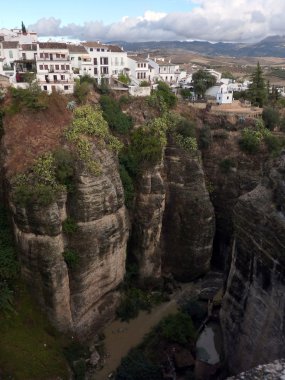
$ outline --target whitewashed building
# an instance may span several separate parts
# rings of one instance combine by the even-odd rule
[[[81,65],[80,75],[89,75],[95,78],[99,85],[103,81],[110,83],[112,76],[117,77],[121,73],[125,72],[125,70],[127,63],[127,53],[122,50],[119,46],[103,44],[98,41],[96,42],[86,42],[82,44],[86,49],[88,53],[92,60]]]
[[[50,93],[54,91],[62,92],[67,94],[69,93],[73,93],[74,89],[74,83],[73,72],[71,66],[69,54],[68,45],[64,43],[50,42],[43,43],[38,43],[37,48],[37,56],[36,60],[37,72],[37,80],[42,90]]]
[[[154,71],[152,67],[150,66],[148,61],[135,55],[131,56],[131,55],[127,57],[127,66],[128,74],[131,80],[131,84],[133,85],[137,85],[137,86],[142,82],[152,82],[154,77]]]
[[[231,104],[233,101],[233,91],[229,90],[227,85],[223,84],[224,85],[221,85],[219,90],[216,96],[216,100],[217,104]]]
[[[147,60],[151,66],[154,70],[154,75],[155,79],[164,81],[165,82],[169,84],[172,84],[177,83],[183,79],[184,78],[186,78],[186,71],[182,71],[180,70],[180,66],[178,64],[174,64],[166,61],[162,58],[156,59],[158,58],[150,59],[152,58],[147,58]]]

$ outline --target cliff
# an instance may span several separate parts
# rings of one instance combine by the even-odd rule
[[[114,155],[106,150],[95,149],[94,156],[100,161],[102,173],[98,176],[90,175],[80,168],[76,170],[73,181],[74,189],[71,194],[64,194],[53,203],[45,207],[35,204],[22,208],[11,202],[16,239],[20,250],[20,259],[23,276],[55,325],[61,330],[73,330],[79,335],[85,334],[93,325],[100,326],[109,318],[113,318],[117,295],[115,289],[123,279],[125,271],[126,245],[128,237],[128,218],[124,203],[123,191]],[[76,253],[77,264],[73,267],[68,267],[64,259],[63,253],[68,250]],[[64,233],[62,226],[67,217],[72,219],[76,225],[76,230],[71,233]]]
[[[285,265],[284,255],[285,249],[285,216],[284,212],[285,190],[284,184],[285,174],[285,153],[281,157],[260,184],[252,191],[240,197],[234,209],[234,225],[235,235],[232,251],[232,261],[221,312],[221,320],[223,331],[226,354],[230,370],[235,373],[269,361],[284,357],[285,351],[284,327],[285,317],[284,275]]]
[[[209,270],[212,251],[213,240],[215,232],[215,220],[214,211],[205,182],[205,177],[199,152],[193,153],[192,154],[178,147],[177,145],[171,143],[166,147],[165,158],[166,206],[162,226],[163,268],[165,272],[171,272],[178,280],[189,281],[204,274]]]

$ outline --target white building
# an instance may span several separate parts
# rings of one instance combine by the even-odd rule
[[[127,59],[127,66],[128,74],[131,80],[132,85],[138,85],[142,82],[152,82],[153,80],[154,75],[154,71],[147,60],[134,55],[135,56],[128,56]]]
[[[19,59],[19,42],[17,41],[4,41],[0,42],[0,57],[5,59],[4,60],[3,67],[5,71],[5,67],[9,72],[9,67],[13,72],[14,61],[18,59]]]
[[[219,104],[231,104],[233,101],[233,92],[230,90],[229,90],[227,85],[223,84],[224,85],[221,85],[219,90],[216,96],[216,102]]]
[[[32,31],[26,31],[26,33],[23,33],[22,30],[17,28],[11,29],[2,28],[1,30],[0,28],[0,36],[3,36],[5,41],[17,41],[21,44],[29,44],[36,43],[38,40],[37,33]]]
[[[103,81],[110,82],[112,76],[118,77],[119,74],[124,72],[127,64],[127,53],[123,51],[120,47],[113,45],[109,45],[103,44],[98,41],[96,42],[86,42],[82,44],[86,49],[88,53],[91,58],[91,61],[83,63],[80,70],[81,75],[87,74],[95,78],[99,84]]]
[[[37,79],[42,90],[50,93],[54,91],[57,91],[65,93],[73,93],[74,89],[74,85],[73,72],[71,66],[69,54],[68,45],[64,43],[50,42],[40,43],[37,46],[37,56],[36,60],[37,72]]]
[[[152,67],[154,68],[155,78],[155,79],[160,80],[161,80],[167,83],[172,84],[176,83],[184,78],[186,78],[186,71],[182,71],[180,70],[180,66],[177,64],[172,64],[171,62],[167,62],[162,58],[156,59],[158,58],[150,59],[152,58],[147,58],[147,60]]]
[[[88,53],[85,47],[83,45],[67,44],[69,52],[71,67],[73,71],[75,74],[79,74],[83,63],[85,62],[91,62],[91,57]]]
[[[206,73],[207,72],[216,78],[216,81],[219,82],[221,81],[222,75],[221,73],[216,71],[212,69],[205,69]]]

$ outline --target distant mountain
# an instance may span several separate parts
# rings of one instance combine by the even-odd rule
[[[161,41],[139,42],[131,42],[119,41],[111,42],[122,46],[125,50],[134,52],[146,50],[181,49],[207,55],[216,56],[249,57],[276,57],[285,58],[285,36],[270,36],[255,44],[235,43],[225,43],[221,42],[217,43],[212,43],[205,41]]]

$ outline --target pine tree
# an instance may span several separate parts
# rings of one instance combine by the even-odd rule
[[[252,104],[258,106],[263,107],[267,100],[268,95],[267,94],[267,90],[265,81],[262,70],[260,66],[259,61],[255,70],[252,75],[251,79],[252,83],[249,87],[249,94]]]
[[[27,32],[26,28],[22,20],[21,30],[22,28],[22,34],[26,34]]]

